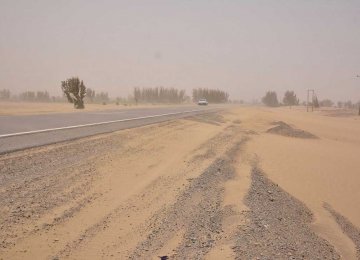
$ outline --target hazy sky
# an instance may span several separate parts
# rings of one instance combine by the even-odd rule
[[[90,0],[77,1],[73,0],[0,0],[0,89],[6,88],[16,92],[27,90],[48,90],[54,95],[60,95],[60,81],[72,76],[79,76],[87,86],[98,91],[108,91],[111,96],[127,96],[134,86],[159,86],[185,88],[190,95],[190,90],[195,87],[221,88],[229,92],[232,98],[249,100],[261,98],[266,90],[276,90],[281,97],[285,89],[294,90],[302,100],[306,97],[306,88],[314,88],[320,99],[331,98],[335,100],[360,100],[360,78],[355,77],[360,71],[360,0],[296,0],[247,0],[225,0],[221,1],[203,0],[152,1]]]

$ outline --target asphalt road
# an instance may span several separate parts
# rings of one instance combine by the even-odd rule
[[[136,127],[161,122],[168,120],[185,117],[201,113],[205,113],[217,111],[222,108],[215,106],[204,107],[194,106],[180,106],[178,107],[146,108],[137,109],[82,112],[55,114],[32,115],[22,116],[0,116],[0,154],[6,153],[14,151],[53,143],[71,140],[92,135],[111,132],[123,129]]]

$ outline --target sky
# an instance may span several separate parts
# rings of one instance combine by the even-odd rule
[[[307,89],[314,89],[319,99],[348,100],[356,101],[360,100],[360,70],[360,0],[217,0],[169,0],[165,1],[139,0],[70,0],[0,0],[0,89],[9,89],[14,93],[30,90],[47,90],[53,95],[61,95],[61,81],[72,76],[77,76],[84,81],[85,85],[99,92],[106,91],[113,97],[120,96],[125,97],[132,93],[133,87],[150,87],[161,86],[185,89],[190,96],[192,88],[202,87],[223,89],[229,93],[231,99],[258,100],[269,90],[276,91],[280,99],[286,90],[292,90],[304,101]]]

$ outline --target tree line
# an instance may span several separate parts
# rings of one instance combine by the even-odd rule
[[[110,100],[110,98],[108,92],[100,92],[98,93],[94,90],[90,88],[87,88],[86,91],[86,98],[89,103],[100,103],[109,102]]]
[[[45,91],[27,91],[23,92],[16,96],[12,95],[10,91],[11,90],[3,89],[5,90],[0,90],[0,100],[6,101],[7,100],[18,100],[30,102],[48,102],[52,101],[53,97],[50,97],[50,96],[49,92]]]
[[[185,90],[181,90],[174,88],[154,87],[156,88],[140,88],[136,87],[133,92],[133,96],[136,103],[142,103],[140,102],[149,103],[182,103],[191,99],[187,96]],[[216,89],[198,88],[192,90],[192,100],[196,102],[197,101],[204,98],[211,103],[225,103],[229,101],[229,96],[227,92]]]
[[[0,100],[9,100],[11,96],[11,94],[10,90],[6,89],[2,89],[4,90],[0,90]]]
[[[126,98],[118,97],[112,100],[118,104],[121,103],[128,104],[136,102],[137,103],[181,103],[190,101],[190,97],[186,95],[185,90],[180,90],[173,88],[156,87],[154,88],[140,88],[136,87],[133,91],[133,94]],[[25,91],[15,95],[8,89],[0,89],[0,101],[8,101],[45,102],[64,102],[68,99],[64,91],[62,96],[50,96],[49,91]],[[229,102],[243,104],[243,100],[238,101],[234,100],[230,101],[228,93],[217,89],[197,88],[192,90],[192,100],[196,102],[200,99],[205,98],[211,103],[222,103]],[[286,91],[281,101],[279,101],[276,91],[267,91],[265,95],[261,100],[264,105],[273,107],[282,106],[295,106],[301,103],[294,92],[295,91]],[[331,107],[335,106],[339,108],[350,109],[356,109],[360,106],[360,102],[354,103],[351,101],[338,101],[336,103],[329,99],[318,100],[317,96],[315,96],[308,102],[316,108],[321,107]],[[83,100],[87,103],[100,103],[105,104],[112,101],[109,95],[107,92],[97,92],[90,88],[86,88],[83,82],[85,89],[85,94],[83,93]],[[306,105],[305,100],[301,104]],[[77,80],[72,82],[78,82]],[[79,85],[81,82],[79,79]]]
[[[300,104],[300,102],[296,95],[293,91],[286,91],[283,98],[281,103],[278,99],[277,94],[275,91],[267,91],[265,95],[262,99],[262,103],[267,106],[273,107],[282,106],[280,105],[289,106],[296,106]],[[324,99],[320,101],[319,101],[317,96],[315,94],[309,101],[309,104],[314,106],[315,108],[324,107],[333,107],[335,104],[333,101],[329,99]],[[356,109],[360,104],[360,102],[356,103],[352,103],[352,101],[348,101],[344,102],[338,101],[335,105],[339,108]],[[306,102],[303,102],[302,105],[306,105]]]
[[[185,101],[186,99],[185,90],[181,90],[173,88],[156,87],[152,88],[141,88],[135,87],[133,92],[133,96],[136,103],[142,102],[149,103],[181,103]]]
[[[274,91],[268,91],[264,97],[262,99],[263,104],[267,105],[265,106],[276,107],[281,105],[281,104],[278,100],[277,95],[278,94]],[[295,91],[286,91],[283,98],[283,105],[288,106],[294,106],[299,105],[299,100],[294,92]]]
[[[207,99],[208,102],[213,103],[224,103],[228,102],[229,98],[229,94],[227,92],[220,90],[216,89],[198,88],[197,89],[193,89],[192,93],[193,101],[197,101],[204,98]]]

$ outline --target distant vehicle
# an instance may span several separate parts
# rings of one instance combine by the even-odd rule
[[[208,105],[208,101],[205,99],[201,99],[198,101],[198,105]]]

